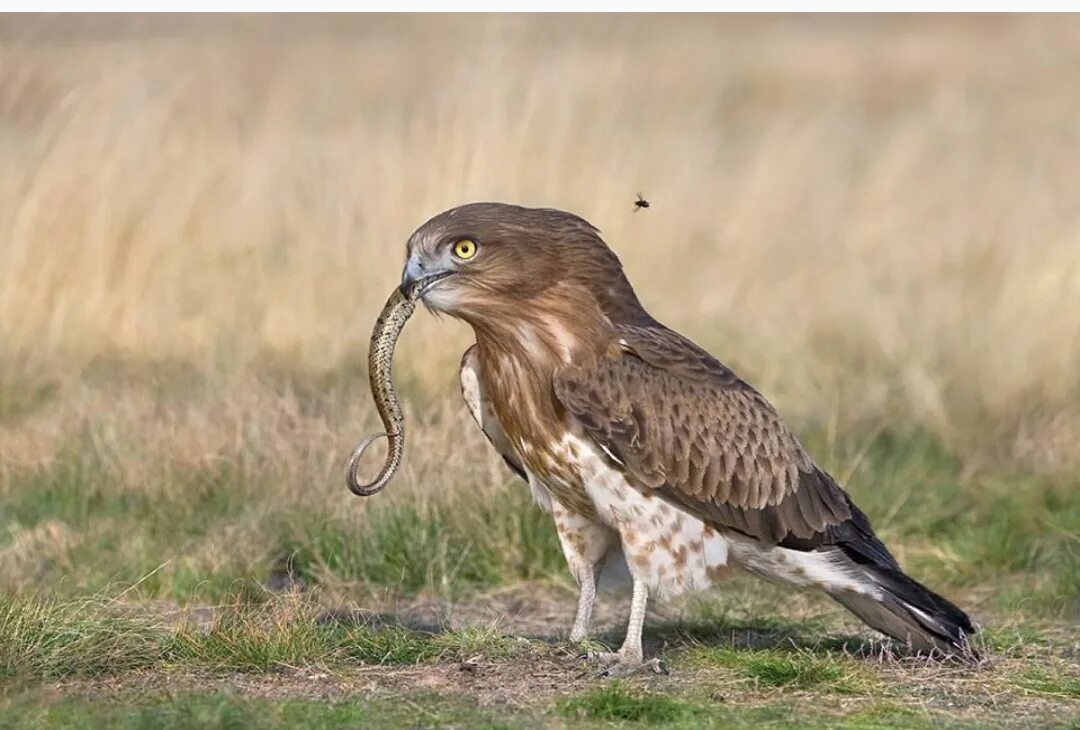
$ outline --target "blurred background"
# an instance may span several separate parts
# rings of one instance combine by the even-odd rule
[[[278,572],[353,591],[399,583],[416,590],[497,583],[565,572],[550,527],[476,433],[457,397],[457,361],[472,337],[462,324],[418,312],[402,337],[395,371],[408,399],[412,443],[403,477],[378,500],[362,502],[346,494],[341,473],[351,445],[377,424],[363,372],[371,325],[402,268],[406,236],[433,214],[466,201],[492,200],[568,209],[599,226],[654,316],[700,342],[763,391],[791,421],[817,458],[844,479],[916,575],[994,595],[1005,606],[1041,590],[1053,612],[1076,607],[1080,488],[1080,20],[1060,17],[461,16],[1,17],[0,38],[0,584],[8,588],[58,584],[71,593],[145,577],[139,590],[180,599]],[[633,212],[638,192],[652,207]]]

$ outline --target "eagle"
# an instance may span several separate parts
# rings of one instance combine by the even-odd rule
[[[613,677],[657,665],[643,660],[642,629],[649,596],[664,598],[708,588],[737,566],[777,584],[824,591],[871,627],[921,652],[971,657],[972,622],[960,608],[905,574],[863,513],[830,474],[817,465],[765,397],[700,346],[654,319],[641,304],[618,258],[591,223],[566,211],[484,202],[455,207],[426,221],[409,238],[401,289],[418,292],[427,308],[465,321],[476,336],[460,362],[460,385],[470,414],[510,469],[526,481],[537,504],[551,514],[568,567],[580,590],[569,641],[579,643],[587,637],[600,569],[607,559],[622,557],[633,582],[626,636],[619,650],[595,656]]]

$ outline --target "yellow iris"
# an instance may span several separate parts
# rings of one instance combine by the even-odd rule
[[[469,239],[464,239],[455,243],[453,250],[454,255],[459,258],[465,260],[470,259],[476,254],[477,248],[476,243]]]

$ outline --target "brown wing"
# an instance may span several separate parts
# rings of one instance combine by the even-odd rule
[[[459,379],[463,397],[472,416],[492,445],[502,457],[507,466],[522,478],[528,481],[528,477],[513,447],[503,429],[487,396],[479,372],[477,347],[474,343],[463,355],[459,372]]]
[[[727,527],[772,544],[790,537],[807,539],[851,518],[850,501],[829,475],[818,469],[766,399],[700,348],[671,330],[656,325],[647,327],[620,327],[618,345],[613,344],[608,355],[588,367],[567,367],[555,377],[555,395],[596,441],[623,466],[629,479],[641,488],[650,488],[707,523]]]

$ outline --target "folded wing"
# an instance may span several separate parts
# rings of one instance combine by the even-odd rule
[[[818,469],[766,399],[700,348],[676,333],[658,325],[651,327],[623,326],[608,355],[589,365],[567,367],[557,375],[554,385],[557,398],[584,427],[588,434],[620,463],[632,483],[655,491],[706,523],[723,526],[772,545],[788,539],[811,540],[852,519],[852,508],[846,495],[829,475]]]

